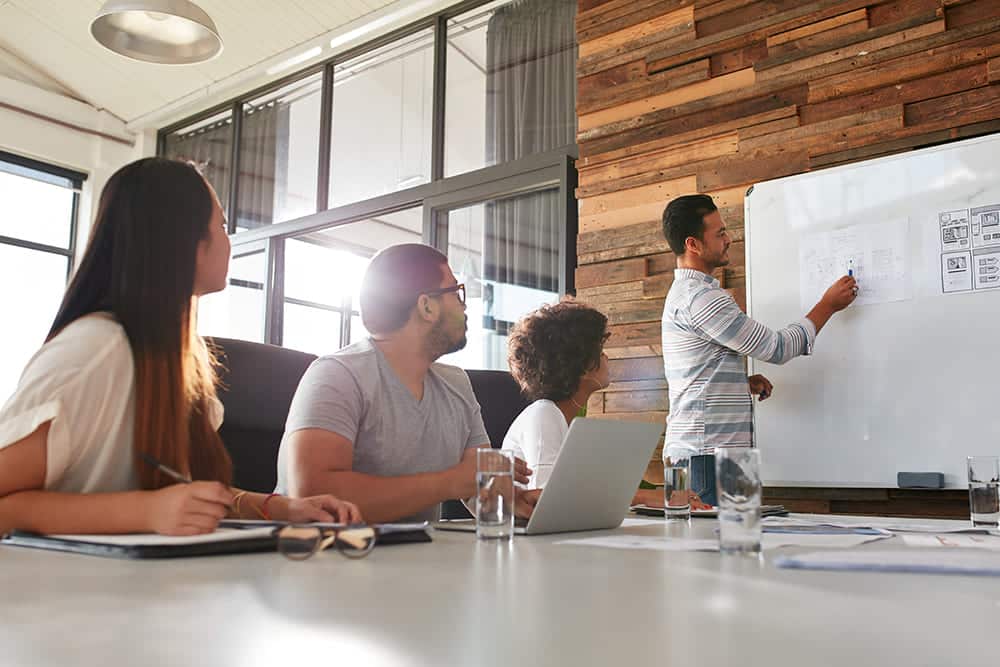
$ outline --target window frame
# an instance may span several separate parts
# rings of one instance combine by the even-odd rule
[[[577,177],[575,162],[579,154],[576,142],[545,152],[451,176],[444,177],[445,148],[446,78],[449,21],[496,0],[467,0],[362,44],[161,128],[157,136],[157,154],[164,155],[167,135],[228,110],[231,114],[231,163],[229,183],[228,211],[236,211],[239,199],[240,146],[242,135],[242,114],[245,103],[322,72],[316,213],[236,233],[236,215],[228,216],[233,256],[263,247],[266,257],[264,332],[263,342],[281,346],[283,337],[284,283],[284,240],[420,206],[423,214],[422,241],[447,253],[447,210],[530,192],[558,188],[561,218],[559,296],[574,293],[578,209],[575,197]],[[430,28],[433,34],[430,182],[330,209],[330,161],[333,144],[334,71],[336,66]],[[342,303],[339,308],[323,303],[325,308],[341,311],[341,346],[350,342],[352,316],[357,313],[356,304]]]
[[[67,258],[66,282],[68,282],[75,268],[79,219],[80,190],[88,176],[84,173],[68,169],[9,152],[0,151],[0,162],[11,164],[29,171],[37,172],[41,175],[49,175],[69,182],[72,192],[72,204],[70,218],[69,240],[66,247],[55,246],[0,234],[0,245],[5,245],[63,256]],[[55,187],[64,187],[60,184],[51,183]],[[34,178],[30,175],[22,175],[27,178]],[[46,179],[36,179],[44,182]]]

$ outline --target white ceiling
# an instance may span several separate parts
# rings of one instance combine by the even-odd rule
[[[33,69],[58,82],[75,97],[99,109],[107,110],[126,122],[135,120],[330,31],[350,23],[396,2],[392,0],[195,0],[215,21],[224,41],[224,50],[220,56],[204,64],[180,66],[158,65],[134,61],[116,54],[99,45],[90,34],[88,26],[102,4],[103,0],[0,0],[0,48],[17,57]]]

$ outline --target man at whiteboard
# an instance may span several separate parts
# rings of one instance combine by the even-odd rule
[[[837,280],[804,318],[776,331],[748,317],[711,274],[729,263],[730,237],[713,199],[706,195],[686,195],[673,200],[665,208],[662,221],[664,234],[678,261],[674,279],[666,299],[662,319],[662,347],[670,406],[664,449],[665,460],[697,456],[692,462],[692,490],[702,493],[704,501],[714,504],[714,461],[702,456],[717,447],[753,445],[752,403],[754,394],[764,401],[774,392],[771,383],[760,374],[747,378],[744,356],[779,365],[811,353],[816,335],[833,315],[851,304],[858,294],[855,279],[847,275]]]

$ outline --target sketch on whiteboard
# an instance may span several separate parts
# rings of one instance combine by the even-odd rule
[[[966,251],[951,253],[944,253],[941,257],[942,287],[944,293],[964,292],[972,290],[972,274],[970,270],[971,252]]]
[[[968,209],[946,211],[938,214],[941,234],[941,250],[945,252],[970,249],[971,245],[969,214]]]
[[[995,249],[988,252],[984,252],[974,255],[973,261],[974,269],[975,289],[991,289],[1000,287],[1000,249]]]
[[[820,299],[825,291],[834,281],[852,271],[858,283],[858,296],[855,303],[859,305],[886,303],[908,299],[910,295],[909,274],[907,263],[908,225],[906,220],[891,220],[886,222],[858,225],[804,237],[800,243],[800,296],[802,309],[808,310]]]
[[[1000,288],[1000,203],[963,210],[941,211],[937,216],[940,229],[941,249],[940,261],[942,293],[949,294]]]
[[[1000,204],[971,208],[971,220],[973,247],[978,248],[1000,245]]]

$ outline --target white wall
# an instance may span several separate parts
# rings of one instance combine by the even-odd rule
[[[137,135],[127,131],[122,122],[106,112],[98,110],[82,102],[12,79],[0,76],[0,150],[6,151],[82,172],[88,175],[81,194],[77,246],[80,253],[84,249],[100,192],[109,177],[120,167],[135,159],[155,154],[155,130]],[[121,141],[92,134],[87,130],[104,134]],[[15,107],[23,111],[16,111],[7,107]],[[36,116],[43,116],[52,120],[44,120]],[[65,125],[75,126],[81,129],[74,129]]]

